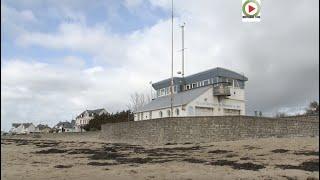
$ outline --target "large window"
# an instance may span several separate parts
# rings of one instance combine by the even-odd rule
[[[162,118],[163,116],[163,114],[161,110],[159,113],[159,117]]]
[[[176,111],[176,116],[179,116],[179,109],[178,108],[174,111]]]

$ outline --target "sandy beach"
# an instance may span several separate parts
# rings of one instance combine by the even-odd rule
[[[125,144],[107,143],[98,138],[98,132],[67,135],[69,134],[44,135],[40,137],[24,136],[7,136],[1,138],[1,178],[9,180],[26,179],[75,179],[79,180],[92,179],[113,179],[117,180],[124,179],[176,179],[187,180],[210,179],[285,179],[291,180],[298,179],[318,179],[319,173],[319,137],[274,138],[252,139],[236,141],[229,141],[198,144],[169,144],[161,146],[145,146]]]

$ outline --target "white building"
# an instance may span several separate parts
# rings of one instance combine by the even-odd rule
[[[245,83],[248,79],[244,76],[232,71],[220,67],[216,68],[181,78],[182,77],[174,77],[173,100],[173,117],[192,116],[214,116],[237,115],[245,115]],[[166,117],[170,117],[171,113],[171,105],[170,84],[171,78],[152,84],[152,87],[156,90],[157,94],[156,98],[151,101],[151,102],[135,112],[134,113],[134,121],[153,119]]]
[[[98,115],[107,114],[109,113],[104,109],[97,109],[95,110],[86,110],[76,117],[75,126],[76,124],[76,129],[79,131],[80,128],[85,126],[85,125],[89,124],[89,121],[94,118],[94,116]]]
[[[60,122],[53,127],[53,129],[57,130],[59,133],[62,132],[76,132],[76,130],[74,124],[71,122],[66,121],[64,122]]]
[[[36,131],[36,127],[31,123],[13,123],[10,132],[14,134],[25,134],[34,133]]]

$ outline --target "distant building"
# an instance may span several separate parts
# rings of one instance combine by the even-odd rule
[[[48,133],[52,130],[51,129],[48,125],[44,125],[40,124],[36,126],[36,132],[43,133]]]
[[[173,117],[192,116],[212,116],[235,115],[245,115],[245,83],[248,79],[245,76],[230,70],[219,67],[202,72],[184,77],[173,77]],[[156,98],[154,99],[148,104],[134,112],[134,121],[153,119],[167,117],[171,117],[171,97],[170,90],[171,78],[152,84],[152,86],[156,92]]]
[[[75,125],[78,132],[81,128],[82,127],[90,123],[88,122],[95,117],[94,116],[98,115],[107,114],[109,113],[104,109],[97,109],[95,110],[86,110],[76,117],[75,121]]]
[[[14,134],[25,134],[34,133],[36,129],[36,127],[31,123],[13,123],[10,132]]]
[[[60,122],[56,125],[53,127],[53,129],[59,132],[74,132],[76,131],[74,126],[72,125],[73,124],[67,121],[64,122]]]

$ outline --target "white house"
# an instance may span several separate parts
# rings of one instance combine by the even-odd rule
[[[89,124],[89,121],[94,118],[94,116],[98,115],[107,114],[109,113],[104,109],[97,109],[95,110],[86,110],[76,117],[75,121],[75,125],[78,132],[82,127],[83,127],[88,124]]]
[[[25,134],[34,133],[36,131],[36,127],[31,123],[13,123],[10,132],[16,134]]]
[[[75,132],[76,130],[74,124],[71,122],[66,121],[64,122],[60,122],[53,127],[53,129],[57,130],[59,132]]]
[[[248,79],[244,76],[230,70],[219,67],[181,78],[183,77],[174,77],[173,90],[173,117],[194,116],[214,116],[237,115],[245,115],[245,83]],[[171,103],[170,84],[171,78],[152,84],[152,86],[156,91],[156,98],[146,105],[134,112],[134,121],[153,119],[167,117],[171,117]]]

